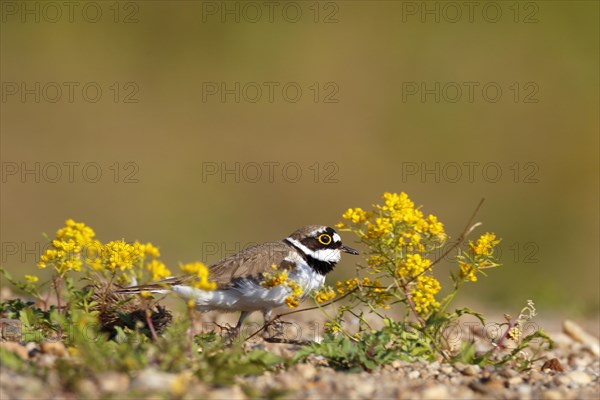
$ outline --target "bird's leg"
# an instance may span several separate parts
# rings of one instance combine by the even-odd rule
[[[264,323],[265,327],[262,333],[263,338],[268,338],[272,335],[269,334],[272,312],[271,308],[266,310],[263,310]]]
[[[241,328],[245,319],[249,316],[251,312],[247,311],[242,311],[239,318],[237,325],[230,331],[229,336],[232,340],[237,338],[240,334],[241,330]]]

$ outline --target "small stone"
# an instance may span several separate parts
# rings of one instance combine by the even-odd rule
[[[551,359],[546,361],[542,366],[541,370],[543,371],[547,369],[554,371],[563,372],[564,370],[560,362],[557,358],[553,358]]]
[[[451,365],[445,364],[441,366],[440,371],[445,374],[450,375],[454,370],[454,369]]]
[[[523,397],[529,397],[529,394],[530,396],[532,390],[530,385],[526,384],[520,384],[516,387],[516,391],[520,394],[521,399]]]
[[[446,399],[451,397],[445,385],[436,385],[425,388],[422,393],[422,398],[427,399]]]
[[[552,389],[548,390],[542,391],[541,395],[541,399],[546,400],[561,400],[564,398],[563,394],[559,391],[557,390]]]
[[[118,393],[127,390],[129,383],[129,379],[127,375],[121,373],[111,372],[107,372],[98,375],[97,380],[101,391],[109,393]]]
[[[98,388],[92,380],[88,378],[85,378],[78,381],[76,385],[77,391],[81,397],[93,398],[98,396]]]
[[[523,379],[519,376],[515,376],[508,379],[507,382],[510,386],[516,386],[522,383],[523,381]]]
[[[137,390],[143,390],[150,391],[154,390],[159,391],[166,390],[170,387],[177,377],[177,375],[160,371],[153,369],[145,369],[140,372],[138,376],[134,378],[131,384],[132,389]]]
[[[19,343],[13,342],[1,342],[0,340],[0,348],[2,348],[6,350],[7,351],[12,352],[18,355],[21,359],[26,360],[28,359],[28,352],[25,346],[20,345]]]
[[[532,383],[539,381],[542,381],[546,379],[547,375],[543,374],[540,372],[536,370],[531,370],[529,374],[529,382]]]
[[[481,368],[477,365],[469,365],[461,371],[463,374],[469,376],[475,376],[480,374],[481,370]]]
[[[42,353],[51,355],[60,358],[65,357],[68,353],[65,346],[62,342],[43,342],[40,346]]]
[[[309,364],[299,364],[295,367],[299,375],[305,380],[312,380],[317,374],[317,369],[313,366]]]
[[[302,383],[295,374],[290,371],[280,374],[275,378],[275,382],[277,382],[281,387],[285,387],[291,391],[295,391],[301,389]]]
[[[413,370],[408,373],[408,378],[412,380],[417,379],[420,377],[420,372],[417,370]]]
[[[519,374],[518,372],[512,369],[508,368],[505,368],[499,372],[502,377],[509,378],[516,376]]]
[[[571,383],[571,379],[567,376],[564,374],[559,374],[561,375],[556,375],[553,380],[554,384],[558,386],[566,386],[570,384]]]
[[[433,371],[438,371],[440,366],[440,363],[437,361],[433,361],[435,362],[430,363],[427,367],[428,370]]]
[[[209,394],[208,398],[218,400],[224,399],[235,400],[242,400],[248,398],[243,392],[239,385],[234,385],[234,386],[213,391]]]
[[[588,374],[582,371],[570,371],[572,372],[568,372],[566,376],[574,383],[578,385],[585,385],[589,384],[592,380],[592,377]]]
[[[461,362],[457,362],[453,364],[456,369],[461,372],[466,368],[467,368],[467,365]]]
[[[574,322],[566,319],[563,323],[563,331],[574,340],[584,344],[584,348],[592,353],[598,357],[600,354],[600,345],[598,339],[588,333],[580,326]]]
[[[372,379],[364,379],[355,387],[356,395],[362,398],[372,398],[375,390],[376,389]]]

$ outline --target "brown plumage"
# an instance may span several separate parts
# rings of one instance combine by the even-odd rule
[[[217,283],[217,289],[226,289],[234,285],[237,279],[253,279],[259,281],[262,279],[262,274],[266,272],[273,272],[272,266],[274,265],[279,270],[288,270],[294,266],[294,263],[284,260],[293,249],[291,246],[281,241],[282,242],[270,242],[250,247],[228,257],[208,267],[209,271],[209,280]],[[185,274],[168,278],[152,283],[124,288],[117,290],[116,293],[121,294],[133,294],[142,291],[156,291],[177,285],[184,285],[192,283],[196,276],[191,274]]]

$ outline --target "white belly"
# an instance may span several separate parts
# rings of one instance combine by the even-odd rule
[[[272,309],[284,305],[286,299],[292,291],[287,286],[281,285],[271,288],[266,288],[251,280],[245,280],[235,287],[222,290],[206,291],[182,285],[174,286],[173,291],[188,299],[193,298],[199,311],[221,310],[226,311],[248,311]],[[296,282],[302,289],[301,300],[314,290],[321,288],[326,277],[316,272],[301,259],[295,259],[297,267],[289,272],[288,279]]]

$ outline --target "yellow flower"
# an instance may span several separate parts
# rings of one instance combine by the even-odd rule
[[[369,222],[367,236],[370,239],[378,239],[388,235],[393,231],[394,226],[392,222],[389,218],[379,217],[375,219],[374,224]]]
[[[38,282],[39,278],[37,276],[29,275],[25,275],[24,277],[27,283],[32,284]]]
[[[259,284],[266,288],[271,288],[282,285],[288,287],[290,290],[290,294],[286,297],[285,302],[290,308],[297,307],[303,294],[302,287],[295,281],[288,278],[287,270],[277,271],[276,265],[272,265],[273,273],[263,272],[263,281]]]
[[[518,326],[514,326],[508,331],[507,336],[508,338],[515,341],[518,341],[521,336],[521,331]]]
[[[168,277],[172,275],[170,271],[163,262],[153,259],[146,265],[147,270],[152,273],[152,280],[155,281]]]
[[[349,208],[341,217],[352,222],[355,224],[361,223],[365,221],[367,219],[367,215],[365,211],[360,208]]]
[[[66,226],[58,230],[56,234],[56,237],[59,241],[68,242],[72,240],[75,243],[79,245],[84,245],[91,241],[95,235],[93,229],[87,226],[83,223],[78,223],[71,219],[68,219],[65,223]]]
[[[399,277],[404,278],[412,278],[417,276],[421,274],[428,269],[431,265],[432,261],[426,258],[422,258],[420,254],[416,253],[417,254],[410,254],[406,256],[406,260],[400,263],[399,267],[397,268],[396,273]]]
[[[331,321],[329,321],[325,323],[324,328],[326,333],[330,333],[330,334],[341,331],[341,327],[338,323]]]
[[[459,277],[463,280],[468,280],[473,282],[477,282],[476,268],[471,264],[461,261],[459,263]]]
[[[415,307],[415,310],[421,315],[426,315],[439,307],[439,302],[435,299],[435,295],[440,291],[441,287],[440,283],[433,277],[428,275],[422,275],[417,278],[417,283],[410,295]]]
[[[400,194],[387,192],[383,194],[383,198],[386,206],[381,207],[380,205],[380,209],[389,211],[394,210],[409,209],[414,208],[414,203],[409,199],[407,193],[401,192]]]
[[[301,286],[296,283],[296,281],[290,280],[289,279],[286,283],[286,284],[291,290],[291,292],[292,296],[297,297],[298,297],[302,296],[303,292]]]
[[[287,296],[285,300],[286,305],[290,308],[293,308],[298,307],[299,303],[299,299],[293,296]]]
[[[480,256],[490,256],[493,252],[493,247],[499,243],[500,243],[500,240],[497,240],[495,234],[491,233],[484,233],[475,243],[469,242],[471,250],[475,255]]]
[[[446,235],[443,224],[437,220],[437,217],[433,215],[429,215],[426,220],[427,224],[427,229],[431,235],[437,236],[442,238],[445,239]]]
[[[181,266],[181,271],[187,274],[191,274],[196,275],[196,280],[191,284],[196,288],[203,290],[211,291],[217,288],[217,283],[209,280],[209,271],[205,264],[198,262],[193,263],[189,263]]]
[[[287,270],[278,271],[273,274],[265,272],[263,275],[264,280],[261,283],[261,285],[267,288],[271,288],[287,283],[288,277]],[[271,268],[276,269],[275,264]]]
[[[102,257],[107,269],[114,273],[118,269],[122,271],[132,269],[134,264],[138,262],[140,258],[140,254],[137,250],[135,246],[128,243],[123,240],[113,241],[106,244],[102,250]]]
[[[326,302],[335,298],[336,296],[335,292],[329,287],[325,287],[315,293],[315,301],[318,303],[322,303]]]
[[[145,257],[147,255],[152,256],[150,257],[156,258],[160,257],[160,254],[159,249],[149,242],[145,244],[141,244],[140,242],[136,241],[134,245],[139,253],[140,253],[141,257]]]

